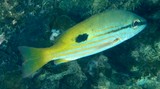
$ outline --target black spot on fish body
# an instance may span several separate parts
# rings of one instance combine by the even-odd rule
[[[88,36],[88,34],[86,33],[82,34],[81,34],[76,37],[75,41],[78,43],[80,43],[87,40]]]

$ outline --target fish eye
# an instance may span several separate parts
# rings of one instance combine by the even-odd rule
[[[132,26],[133,28],[137,28],[139,24],[141,21],[138,19],[137,19],[133,21]]]

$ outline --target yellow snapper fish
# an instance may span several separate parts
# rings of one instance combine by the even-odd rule
[[[94,15],[87,19],[72,27],[65,32],[60,37],[57,41],[56,44],[50,47],[44,48],[36,48],[23,46],[19,47],[19,49],[25,61],[22,66],[23,68],[23,77],[27,77],[32,74],[39,69],[48,62],[53,60],[55,64],[59,64],[71,61],[95,54],[101,52],[105,50],[113,47],[125,41],[126,40],[131,38],[143,30],[146,26],[146,20],[139,16],[133,13],[127,11],[119,10],[107,10],[107,11]]]

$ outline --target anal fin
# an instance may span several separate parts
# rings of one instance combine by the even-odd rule
[[[71,61],[72,60],[62,59],[56,59],[58,60],[54,60],[54,62],[56,65],[64,63]]]

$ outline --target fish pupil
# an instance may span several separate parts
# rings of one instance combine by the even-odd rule
[[[143,23],[138,19],[136,19],[135,21],[134,19],[132,26],[135,28]]]
[[[136,21],[133,23],[133,26],[138,26],[140,22]]]
[[[76,37],[76,42],[79,43],[87,40],[88,36],[88,34],[86,32],[85,34],[81,34]]]

